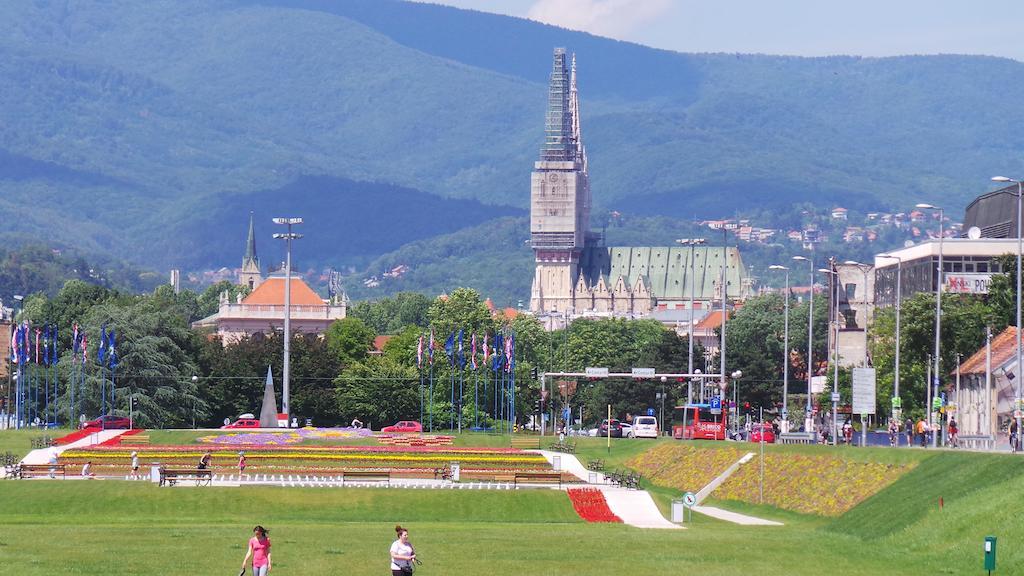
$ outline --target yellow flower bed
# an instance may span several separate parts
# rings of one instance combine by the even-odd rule
[[[440,454],[436,455],[422,454],[401,454],[373,453],[330,454],[303,452],[275,452],[271,454],[265,453],[251,453],[246,456],[251,460],[312,460],[335,461],[395,461],[429,463],[446,463],[453,460],[472,463],[547,464],[546,458],[539,455],[506,455],[502,454],[488,455]],[[68,450],[61,455],[65,458],[86,459],[101,459],[115,456],[108,451]],[[194,453],[146,451],[145,456],[149,459],[166,459],[197,458],[203,451]],[[211,455],[216,458],[236,458],[238,450],[231,451],[212,451]]]
[[[887,464],[849,460],[837,455],[810,455],[779,453],[766,453],[764,460],[764,503],[780,508],[808,514],[827,516],[839,516],[886,487],[913,468],[914,464]],[[730,448],[702,449],[683,444],[662,444],[629,460],[626,464],[641,472],[656,485],[691,491],[699,490],[749,451]],[[759,464],[756,458],[740,468],[712,494],[713,498],[759,503]]]

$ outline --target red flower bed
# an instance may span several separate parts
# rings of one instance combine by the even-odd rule
[[[100,431],[100,428],[89,427],[68,434],[60,438],[54,440],[53,445],[62,445],[69,444],[86,437],[92,433]]]
[[[603,494],[600,490],[592,488],[580,488],[576,489],[568,489],[567,492],[578,515],[588,522],[596,522],[619,523],[623,521],[611,511]]]
[[[130,436],[142,433],[146,429],[130,429],[124,433],[100,443],[99,446],[120,446],[124,444],[128,445],[132,444]]]

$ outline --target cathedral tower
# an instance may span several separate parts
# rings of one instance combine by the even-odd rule
[[[579,276],[581,257],[591,240],[589,230],[591,199],[586,152],[581,140],[575,59],[573,55],[570,68],[565,49],[557,48],[554,52],[546,118],[545,141],[531,176],[531,244],[534,251],[536,266],[531,295],[530,310],[534,312],[565,312],[573,307],[575,285]]]
[[[262,283],[263,279],[260,269],[259,261],[256,250],[253,215],[251,211],[246,251],[243,258],[238,283],[244,286],[248,286],[250,290],[254,290]]]

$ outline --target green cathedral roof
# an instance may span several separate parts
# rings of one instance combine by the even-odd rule
[[[689,299],[692,284],[694,298],[700,300],[715,298],[715,283],[721,276],[723,262],[725,263],[728,292],[729,296],[739,296],[746,273],[738,249],[733,247],[695,246],[674,246],[670,247],[594,247],[585,251],[581,263],[581,268],[588,285],[595,285],[600,275],[604,275],[611,286],[621,274],[631,288],[642,275],[653,297],[660,299]]]

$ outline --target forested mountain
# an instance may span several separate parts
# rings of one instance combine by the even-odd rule
[[[1024,63],[989,57],[807,58],[726,54],[678,54],[551,27],[530,21],[397,0],[255,0],[53,1],[0,4],[0,196],[5,238],[36,239],[114,255],[152,268],[237,266],[248,211],[256,212],[266,239],[271,215],[303,215],[308,223],[301,254],[305,265],[359,266],[397,250],[416,262],[415,248],[442,234],[454,234],[472,262],[517,262],[525,247],[487,236],[509,226],[492,218],[521,215],[528,204],[528,175],[543,139],[543,118],[552,47],[564,45],[578,54],[584,140],[590,154],[594,196],[599,208],[680,218],[733,216],[748,208],[784,211],[799,201],[877,210],[924,201],[943,204],[951,214],[989,187],[988,176],[1024,174],[1024,111],[1011,96],[1024,88]],[[422,289],[474,276],[466,270],[426,282]],[[265,264],[279,257],[280,247],[263,248]]]

